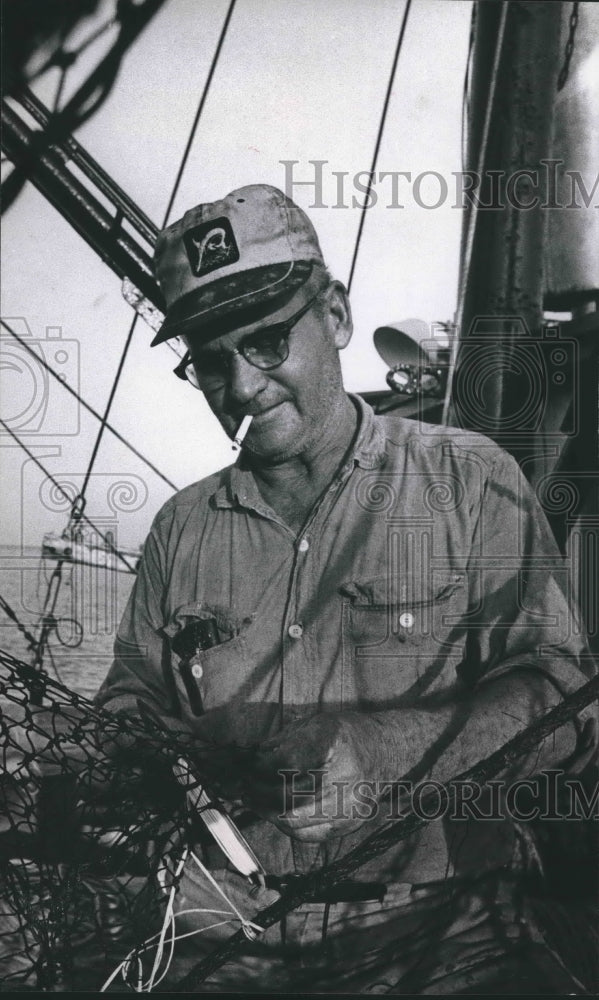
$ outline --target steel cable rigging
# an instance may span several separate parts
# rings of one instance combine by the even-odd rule
[[[55,612],[62,581],[62,569],[65,557],[59,558],[48,583],[46,594],[38,623],[40,630],[38,638],[33,637],[19,621],[13,610],[4,599],[0,597],[0,603],[7,616],[13,619],[19,630],[28,640],[29,646],[33,653],[34,667],[38,674],[43,673],[43,661],[45,653],[49,652],[55,671],[56,667],[49,646],[49,638],[54,631],[58,632],[59,621],[56,617]],[[135,573],[135,568],[128,561],[125,555],[119,551],[108,534],[102,533],[97,527],[84,513],[82,506],[77,507],[77,502],[48,471],[43,464],[0,416],[0,424],[11,436],[63,497],[72,504],[70,524],[72,524],[76,514],[76,521],[82,520],[92,528],[102,540],[108,551],[121,561],[130,573]],[[39,690],[36,684],[30,687],[31,698],[33,703],[39,702]],[[76,628],[80,631],[82,626],[75,621]]]
[[[411,0],[406,0],[401,26],[396,47],[377,135],[369,177],[358,229],[350,270],[347,287],[349,292],[351,291],[361,239],[363,232],[368,204],[379,153],[392,92],[395,75],[404,39],[411,4]]]
[[[356,869],[367,860],[369,856],[374,856],[378,853],[382,853],[390,843],[401,838],[416,827],[403,826],[400,833],[399,825],[385,832],[378,840],[369,841],[368,845],[363,844],[353,852],[351,858],[347,857],[340,859],[340,867],[331,866],[327,871],[320,873],[323,882],[332,883],[342,871]],[[289,898],[271,908],[269,912],[264,915],[263,923],[266,927],[280,919],[281,913],[289,910],[303,901],[313,897],[315,888],[314,883],[317,879],[312,881],[307,877],[303,885],[299,886],[294,898]],[[488,778],[492,773],[496,773],[493,768],[497,769],[510,759],[510,755],[522,751],[523,747],[521,745],[516,749],[512,746],[509,752],[505,755],[506,747],[502,748],[504,755],[501,759],[494,755],[493,767],[490,767],[490,758],[479,766],[478,772],[471,772],[470,779],[473,773],[478,773],[478,777],[482,780]],[[222,962],[224,955],[224,949],[220,954],[211,956],[207,963],[203,963],[201,968],[197,967],[193,969],[186,986],[193,982],[193,986],[196,990],[198,983],[204,979],[208,970],[208,963],[212,963],[212,969]],[[363,207],[362,214],[350,277],[350,286],[352,280],[356,262],[359,244],[365,219],[365,207]],[[547,729],[542,730],[544,734],[551,732],[557,725],[563,724],[565,717],[563,713],[558,717],[553,717],[548,723],[548,717],[540,722],[546,722]],[[117,382],[120,375],[135,323],[134,319],[129,335],[128,341],[125,347],[117,375]],[[372,179],[378,153],[378,149],[382,136],[382,127],[379,133],[371,174]],[[585,699],[590,700],[590,697],[596,696],[597,690],[596,681],[592,690],[585,690]],[[541,735],[541,729],[537,729],[534,733],[528,732],[529,740],[532,736],[537,741]],[[106,422],[113,396],[111,396],[103,422],[103,426],[111,426]],[[94,454],[91,461],[92,466],[95,458],[103,429],[101,429]],[[231,941],[227,946],[229,953],[240,943]],[[172,194],[166,214],[168,216],[175,198],[175,193]],[[189,141],[184,159],[185,159],[193,142],[193,135]],[[399,51],[398,47],[394,64],[392,76],[394,75]],[[177,181],[179,181],[184,169],[184,164],[182,164]],[[389,86],[387,97],[389,98],[392,85],[392,80]],[[31,455],[43,471],[43,466]],[[229,17],[235,1],[233,0],[229,13]],[[573,711],[572,703],[567,710]],[[199,121],[199,111],[195,121]],[[405,15],[407,17],[408,0]],[[367,194],[365,205],[369,199]],[[88,471],[88,479],[92,467]],[[405,17],[402,31],[405,26]],[[116,385],[112,388],[116,391]],[[574,707],[580,707],[579,703]],[[52,480],[56,486],[56,481]]]
[[[102,533],[84,513],[87,489],[105,429],[109,430],[175,490],[176,486],[109,424],[108,420],[138,319],[137,313],[131,322],[103,416],[82,399],[67,383],[61,383],[101,422],[86,470],[82,487],[77,497],[73,500],[4,421],[0,422],[65,498],[72,501],[70,521],[67,531],[83,520],[95,530],[109,550],[121,560],[130,571],[135,572],[124,555],[113,545],[112,540]],[[166,225],[180,185],[226,36],[236,1],[231,0],[211,63],[208,74],[165,212],[161,229]],[[47,644],[47,639],[55,623],[54,611],[60,586],[63,559],[59,559],[49,583],[41,618],[42,622],[40,638],[34,645],[36,669],[42,669],[44,649]],[[51,367],[36,355],[9,325],[2,323],[14,337],[35,356],[54,377],[59,378]]]
[[[165,227],[182,179],[183,174],[197,130],[213,77],[224,42],[236,0],[231,0],[202,94],[177,174],[164,216],[161,228]],[[132,320],[114,379],[95,443],[89,461],[80,495],[83,502],[89,481],[115,396],[139,316],[136,312]]]
[[[92,415],[98,420],[102,420],[101,414],[93,407],[74,389],[67,382],[62,380],[54,369],[37,353],[26,342],[9,324],[5,319],[0,319],[2,325],[18,342],[22,347],[28,351],[45,370],[54,377],[61,386],[67,391]],[[106,428],[153,472],[175,491],[178,487],[129,441],[117,430],[106,421]]]
[[[23,442],[18,437],[6,422],[0,416],[0,424],[12,437],[45,476],[65,499],[72,503],[74,499],[48,471],[43,464]],[[114,544],[109,534],[104,535],[97,527],[90,518],[81,511],[80,518],[97,533],[109,551],[123,563],[129,572],[135,572],[134,567],[127,561],[126,556],[122,554]]]

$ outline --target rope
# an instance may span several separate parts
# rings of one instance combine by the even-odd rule
[[[99,421],[103,419],[100,413],[96,410],[74,389],[66,382],[62,380],[59,376],[43,357],[37,354],[33,349],[3,318],[0,322],[11,335],[41,364],[43,368],[51,374],[61,386],[65,389],[91,414]],[[179,488],[132,444],[110,424],[106,421],[106,427],[114,436],[161,479],[175,491]]]
[[[253,919],[263,930],[271,926],[297,907],[334,886],[337,882],[429,823],[431,819],[425,818],[427,803],[437,803],[437,793],[433,792],[430,796],[423,796],[419,813],[412,812],[404,818],[392,822],[367,838],[349,852],[320,871],[303,876],[290,892],[256,914]],[[599,697],[599,675],[597,675],[493,753],[462,773],[451,778],[445,785],[449,807],[455,802],[458,787],[465,782],[484,784],[524,755],[531,752],[535,747]],[[204,980],[238,952],[245,939],[244,931],[239,931],[201,961],[179,982],[173,985],[174,992],[196,992]]]
[[[231,1],[215,53],[187,142],[169,200],[161,229],[165,227],[169,215],[177,193],[195,136],[200,119],[224,41],[236,0]],[[117,390],[139,316],[135,314],[130,327],[111,389],[105,410],[88,465],[80,495],[84,499],[85,495],[97,456],[109,415]]]
[[[251,941],[256,940],[257,936],[262,933],[263,928],[244,916],[234,903],[227,895],[210,872],[202,863],[192,850],[191,856],[198,867],[212,886],[222,897],[229,906],[242,925],[242,930],[246,937]]]
[[[54,477],[47,471],[42,463],[18,437],[4,420],[0,416],[0,424],[12,437],[28,456],[51,482],[64,498],[71,503],[73,499]],[[115,546],[109,536],[105,536],[89,518],[82,512],[79,518],[86,522],[99,536],[108,548],[110,552],[116,556],[127,568],[133,574],[135,571],[126,558]]]
[[[124,368],[125,363],[139,316],[135,314],[129,328],[103,415],[98,413],[81,399],[78,393],[60,379],[50,366],[33,351],[18,334],[2,321],[11,334],[58,380],[101,422],[89,460],[80,492],[72,507],[71,522],[84,519],[89,525],[93,523],[84,515],[85,497],[94,466],[99,452],[105,429],[108,428],[176,491],[176,486],[161,473],[108,424],[108,420]],[[162,226],[164,228],[176,197],[193,143],[230,22],[236,0],[231,0],[187,142],[169,199]],[[34,640],[36,653],[35,666],[41,669],[44,651],[51,628],[48,624],[47,606],[56,580],[57,584],[53,597],[51,618],[58,594],[63,560],[60,560],[51,578],[45,600],[39,641]],[[8,427],[2,422],[12,436],[47,477],[67,499],[71,499],[56,480],[48,474],[43,465]],[[78,56],[77,52],[69,54],[72,58],[63,61],[62,70],[56,95],[54,111],[57,111],[66,76],[67,66]],[[133,571],[125,557],[108,541],[112,551]],[[64,111],[63,119],[72,105],[72,100]],[[98,532],[106,544],[107,538]],[[84,45],[91,44],[91,38]]]
[[[60,671],[57,666],[53,653],[51,646],[50,647],[49,642],[46,646],[46,651],[49,657],[54,675],[59,683],[64,683],[62,675]]]
[[[366,215],[368,202],[383,134],[397,66],[406,28],[410,8],[412,0],[406,0],[403,17],[386,94],[379,126],[366,194],[364,199],[348,282],[348,293],[351,289]]]
[[[236,1],[231,0],[212,61],[188,140],[163,219],[162,229],[166,226],[176,196],[195,136],[211,84],[224,42]]]
[[[3,771],[1,790],[0,871],[3,883],[0,904],[0,993],[30,989],[93,992],[117,952],[129,951],[134,965],[147,954],[147,939],[161,919],[163,892],[159,890],[159,869],[175,880],[175,854],[189,832],[181,798],[168,789],[162,776],[170,767],[172,753],[166,740],[149,736],[137,719],[123,719],[94,707],[92,702],[44,674],[37,675],[32,666],[0,649],[0,740]],[[139,782],[138,756],[117,756],[115,742],[131,743],[131,735],[137,748],[143,746],[144,765],[153,775],[151,786]],[[34,705],[28,692],[34,685],[45,705]],[[140,876],[148,880],[140,894]]]
[[[40,688],[49,706],[42,715],[33,710],[22,720],[23,690],[32,678],[32,668],[0,649],[0,694],[15,706],[15,719],[9,710],[0,716],[0,725],[15,790],[20,791],[13,818],[8,810],[15,834],[21,828],[25,834],[35,813],[36,789],[39,785],[38,765],[60,764],[63,775],[79,775],[78,786],[95,800],[103,786],[123,777],[124,759],[106,755],[122,738],[137,750],[130,764],[136,768],[142,751],[144,762],[161,760],[170,770],[174,756],[189,749],[184,736],[171,732],[163,734],[144,725],[142,719],[111,714],[45,676],[39,679]],[[247,939],[247,930],[259,932],[279,921],[287,913],[335,885],[340,880],[427,824],[428,802],[436,803],[437,791],[423,798],[420,811],[385,826],[345,855],[320,870],[293,881],[293,889],[252,917],[243,928],[192,970],[188,977],[173,989],[196,992],[200,981],[234,955],[240,943]],[[463,782],[484,784],[532,750],[592,702],[599,695],[599,677],[595,677],[499,749],[446,783],[449,804]],[[181,808],[166,801],[159,809],[154,805],[140,814],[135,789],[121,783],[112,795],[119,806],[119,815],[130,848],[143,842],[140,838],[155,833],[166,820],[170,826],[166,841],[173,865],[173,835],[180,833],[185,844],[190,832]],[[150,871],[167,892],[165,881],[159,875],[167,861],[159,846],[149,856]],[[46,877],[51,900],[61,902],[61,870],[49,868]],[[60,936],[47,944],[45,959],[59,958]],[[7,873],[15,896],[19,871],[11,864]],[[99,824],[88,811],[81,819],[93,832]],[[136,949],[138,958],[147,948],[149,940],[144,932]],[[58,845],[57,863],[70,848],[62,838]],[[136,810],[134,828],[125,818],[133,805]],[[58,907],[41,914],[40,920],[50,920]],[[78,854],[72,864],[85,865],[85,854]],[[109,815],[101,826],[111,830],[114,819]],[[23,747],[23,723],[29,738]],[[27,905],[22,893],[18,905],[23,909]],[[177,867],[169,869],[176,881]],[[217,913],[221,911],[208,910],[197,912]]]
[[[71,387],[63,383],[101,423],[92,451],[79,497],[84,501],[86,492],[99,450],[104,432],[107,427],[166,482],[176,491],[177,487],[160,472],[109,425],[108,420],[138,319],[137,313],[131,323],[103,416],[83,401]],[[223,45],[234,8],[236,0],[231,0],[204,88],[168,203],[162,228],[164,228],[176,197],[210,87]],[[7,326],[10,332],[23,344],[25,343],[16,333]],[[42,360],[44,367],[57,377],[50,367]],[[66,114],[73,102],[63,111]],[[32,355],[38,356],[25,345]],[[20,440],[13,434],[17,441]]]
[[[14,611],[5,599],[0,594],[0,605],[8,617],[13,620],[19,630],[27,640],[30,646],[33,647],[36,645],[36,639],[20,621]]]
[[[118,367],[113,382],[109,396],[96,438],[85,475],[84,481],[79,496],[85,500],[85,495],[101,442],[107,423],[109,414],[114,400],[129,348],[131,344],[134,331],[139,317],[136,312],[130,325],[128,334],[121,355]]]
[[[52,632],[57,630],[58,622],[55,613],[62,582],[62,568],[65,560],[60,559],[54,569],[49,582],[40,618],[40,634],[34,648],[35,655],[33,665],[35,670],[39,672],[43,670],[44,653],[49,650],[49,642]],[[32,703],[36,701],[36,693],[35,688],[32,692]],[[51,661],[56,674],[56,668],[52,655]]]

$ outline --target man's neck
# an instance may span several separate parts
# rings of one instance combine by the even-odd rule
[[[349,397],[344,394],[339,406],[335,409],[317,441],[303,453],[277,464],[265,465],[260,463],[252,464],[252,472],[263,499],[295,532],[299,531],[317,501],[330,484],[347,453],[356,435],[358,416],[356,408]]]

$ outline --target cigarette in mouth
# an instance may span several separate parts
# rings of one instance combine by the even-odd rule
[[[238,450],[241,446],[253,419],[253,415],[246,415],[242,420],[232,445],[233,450]]]

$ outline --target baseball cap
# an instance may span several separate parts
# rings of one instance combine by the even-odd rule
[[[167,304],[165,322],[152,342],[152,346],[186,333],[205,333],[207,340],[223,320],[242,310],[250,311],[289,297],[308,280],[315,266],[325,266],[316,232],[307,215],[280,190],[270,185],[248,185],[235,190],[219,201],[198,205],[160,233],[156,245],[154,259],[156,275]]]

